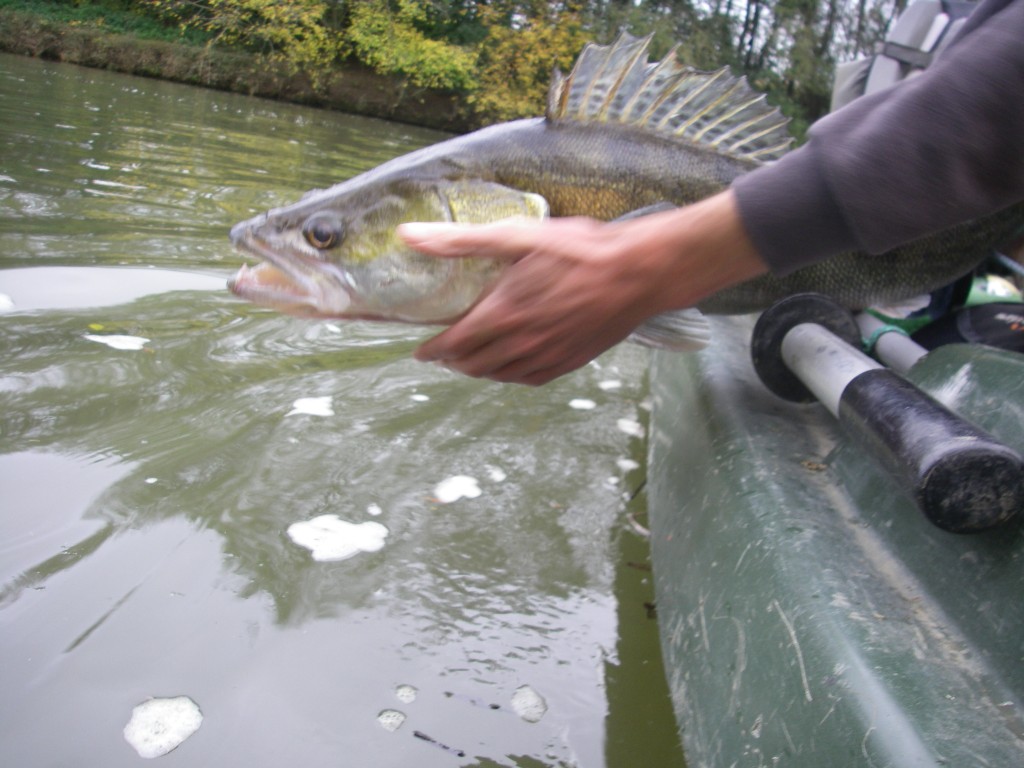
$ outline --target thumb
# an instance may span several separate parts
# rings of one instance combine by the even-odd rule
[[[445,257],[475,257],[516,260],[524,256],[536,247],[544,221],[539,220],[509,219],[498,222],[483,224],[475,224],[440,222],[422,222],[404,223],[398,226],[397,233],[402,240],[413,249],[431,255]]]

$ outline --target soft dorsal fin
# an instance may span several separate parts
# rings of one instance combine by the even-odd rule
[[[567,77],[556,71],[549,90],[547,116],[550,121],[618,122],[676,136],[729,155],[762,162],[777,159],[787,150],[792,140],[787,128],[788,119],[750,87],[745,77],[734,77],[726,67],[716,71],[700,71],[679,63],[674,49],[660,62],[648,62],[647,51],[652,36],[639,38],[623,33],[612,45],[587,44]]]

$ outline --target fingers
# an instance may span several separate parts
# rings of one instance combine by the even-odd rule
[[[524,383],[540,371],[561,362],[560,344],[549,336],[546,329],[538,328],[531,322],[517,323],[496,315],[500,310],[485,306],[479,307],[457,323],[421,345],[413,354],[418,360],[436,362],[454,371],[476,378],[488,378],[496,381]]]
[[[559,359],[552,364],[540,363],[537,358],[530,358],[515,362],[491,372],[485,378],[495,381],[506,383],[513,383],[531,386],[540,386],[546,384],[587,364],[591,358],[585,356],[577,355]]]
[[[418,361],[435,362],[469,376],[490,378],[500,370],[506,369],[506,375],[512,375],[516,370],[526,368],[522,373],[532,371],[538,364],[531,362],[538,354],[550,353],[550,341],[543,329],[537,329],[531,322],[520,322],[503,314],[501,302],[494,306],[486,299],[461,320],[422,344],[413,354]]]
[[[445,364],[452,360],[467,357],[481,349],[489,342],[492,335],[492,331],[481,332],[474,338],[462,332],[463,325],[456,324],[421,344],[414,352],[415,359],[421,362],[436,362]]]
[[[406,244],[416,250],[427,254],[444,257],[477,257],[516,260],[535,248],[540,238],[540,228],[544,222],[537,220],[516,219],[488,224],[464,224],[444,222],[427,222],[405,223],[398,226],[397,232]]]
[[[477,354],[451,360],[437,362],[452,371],[475,378],[483,378],[502,383],[512,383],[530,386],[540,386],[581,367],[589,361],[585,356],[574,359],[561,359],[553,364],[541,363],[538,357],[526,356],[508,362],[503,351],[492,355],[487,349],[483,349]]]
[[[434,361],[451,370],[468,376],[501,382],[540,386],[585,365],[592,359],[623,339],[629,333],[630,327],[598,327],[599,323],[586,323],[586,330],[581,333],[571,319],[547,321],[541,318],[519,315],[509,316],[503,312],[508,306],[496,301],[494,306],[482,305],[454,325],[421,345],[414,354],[420,361]]]
[[[497,282],[468,313],[443,332],[424,343],[413,353],[418,360],[436,362],[465,375],[538,386],[578,368],[622,339],[642,318],[637,310],[621,306],[633,303],[623,288],[622,272],[632,269],[604,257],[611,226],[586,219],[559,219],[542,221],[511,221],[482,225],[464,225],[444,223],[403,224],[398,231],[407,244],[421,252],[442,257],[487,257],[511,261]]]

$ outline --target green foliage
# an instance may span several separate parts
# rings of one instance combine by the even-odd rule
[[[430,4],[421,0],[398,0],[394,4],[383,0],[367,0],[351,6],[350,21],[345,34],[346,43],[356,58],[383,74],[399,75],[415,86],[460,91],[470,91],[475,87],[474,58],[471,52],[459,46],[429,36],[427,31],[434,27]]]
[[[197,29],[209,34],[214,43],[231,46],[238,46],[288,62],[295,70],[303,70],[311,75],[326,74],[338,54],[337,37],[321,23],[328,6],[319,0],[146,0],[146,4],[150,6],[163,18],[177,22],[185,29]]]
[[[488,30],[488,35],[479,45],[478,67],[480,87],[469,95],[469,102],[488,122],[542,114],[553,69],[567,71],[588,39],[581,17],[579,3],[534,2],[496,2],[481,9],[481,18]]]

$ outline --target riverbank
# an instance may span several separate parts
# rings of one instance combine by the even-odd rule
[[[112,33],[96,27],[69,25],[17,10],[0,7],[0,51],[194,85],[391,120],[452,132],[463,132],[479,126],[461,99],[453,93],[409,86],[400,78],[381,75],[359,66],[339,67],[316,87],[305,73],[296,72],[283,62],[213,46],[140,38],[131,35]]]

